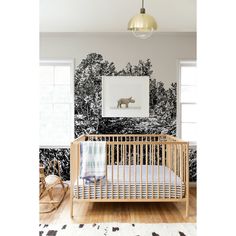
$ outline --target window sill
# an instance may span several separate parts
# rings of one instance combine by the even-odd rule
[[[66,145],[62,146],[64,145],[54,145],[56,146],[52,145],[41,145],[40,144],[39,149],[63,149],[68,148],[66,149],[70,148],[69,144],[68,146]]]

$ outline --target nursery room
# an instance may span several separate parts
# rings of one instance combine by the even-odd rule
[[[40,0],[40,63],[39,70],[40,96],[39,129],[39,232],[41,236],[80,235],[127,235],[192,236],[196,235],[197,141],[197,69],[196,46],[196,0],[181,0],[177,1],[167,0],[118,0]]]
[[[236,72],[235,68],[236,42],[235,26],[236,18],[234,1],[173,0],[12,0],[1,2],[0,13],[1,37],[0,56],[1,158],[1,192],[0,197],[1,235],[77,236],[222,236],[235,235],[235,168],[236,164],[235,151],[236,116],[235,105]]]

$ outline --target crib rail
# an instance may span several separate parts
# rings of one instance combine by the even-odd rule
[[[75,198],[81,201],[163,201],[169,202],[172,201],[186,201],[186,209],[188,208],[189,190],[188,143],[169,135],[158,135],[154,134],[140,135],[131,135],[85,135],[78,138],[71,145],[71,202]],[[80,177],[80,141],[106,141],[107,166],[105,179],[101,181],[92,183],[85,183]],[[71,213],[73,209],[73,203],[72,205]]]

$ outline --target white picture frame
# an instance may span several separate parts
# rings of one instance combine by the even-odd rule
[[[102,117],[149,117],[149,76],[102,76]]]

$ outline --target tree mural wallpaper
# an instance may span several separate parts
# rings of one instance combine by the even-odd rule
[[[146,61],[140,60],[137,65],[132,65],[129,62],[124,69],[118,71],[116,68],[114,63],[103,59],[102,54],[92,53],[87,55],[76,68],[74,82],[75,89],[74,100],[74,131],[75,138],[82,134],[97,133],[103,133],[101,134],[112,133],[124,134],[131,133],[135,134],[152,133],[164,133],[174,135],[176,135],[176,121],[177,83],[172,83],[169,88],[165,88],[165,84],[152,76],[153,72],[151,62],[148,58]],[[102,76],[149,76],[149,89],[150,96],[149,113],[149,117],[135,118],[137,117],[118,117],[114,118],[110,117],[102,117]],[[196,151],[190,150],[190,181],[196,181]],[[52,151],[55,155],[51,155],[57,159],[57,153],[62,153],[57,149],[56,153],[52,149],[40,150],[40,162],[45,163],[45,155],[49,156]],[[66,167],[62,166],[64,180],[65,179],[69,179],[69,173],[68,164],[64,163]],[[69,156],[65,155],[66,162],[69,162]]]
[[[117,71],[113,62],[110,63],[104,59],[100,54],[92,53],[87,56],[80,64],[77,68],[75,72],[75,137],[87,133],[134,133],[166,133],[175,135],[176,129],[176,84],[171,84],[171,87],[167,89],[164,88],[164,83],[158,81],[154,78],[152,78],[152,65],[149,59],[145,61],[139,60],[138,65],[132,66],[129,62],[123,70]],[[118,118],[103,118],[101,113],[102,109],[101,97],[102,91],[102,76],[150,76],[150,117],[140,118],[128,118],[124,117]]]

